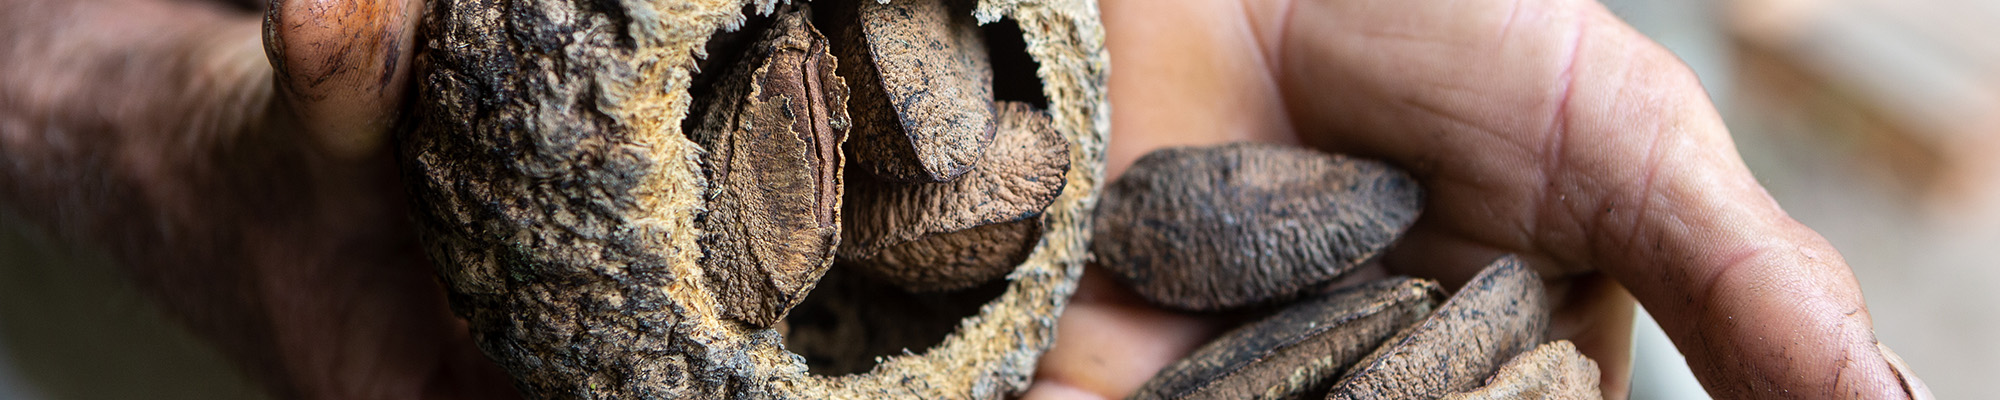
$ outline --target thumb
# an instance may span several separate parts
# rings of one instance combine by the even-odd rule
[[[1623,284],[1660,321],[1707,390],[1719,398],[1905,398],[1918,387],[1907,369],[1896,369],[1876,338],[1857,280],[1837,251],[1816,232],[1789,217],[1758,183],[1735,150],[1730,134],[1697,78],[1669,52],[1625,24],[1601,4],[1587,0],[1476,1],[1445,2],[1297,0],[1266,15],[1264,26],[1281,27],[1269,42],[1282,88],[1305,88],[1285,93],[1296,122],[1306,143],[1385,158],[1409,167],[1427,182],[1427,215],[1450,241],[1419,242],[1407,239],[1398,245],[1402,254],[1440,254],[1479,246],[1540,255],[1568,268],[1594,267]]]
[[[415,39],[415,28],[422,12],[420,0],[272,0],[264,21],[264,41],[266,53],[275,70],[275,80],[283,100],[320,147],[338,156],[361,156],[378,150],[394,120],[406,90]]]

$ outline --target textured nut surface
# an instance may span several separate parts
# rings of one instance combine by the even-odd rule
[[[1515,256],[1509,255],[1494,261],[1423,321],[1399,333],[1353,367],[1334,385],[1327,398],[1331,400],[1382,399],[1437,399],[1447,394],[1471,390],[1493,374],[1503,362],[1542,343],[1548,331],[1549,309],[1540,278]]]
[[[398,139],[416,216],[428,252],[447,286],[454,311],[467,319],[480,348],[514,376],[523,393],[534,398],[998,398],[1024,389],[1037,357],[1052,343],[1054,323],[1081,271],[1086,233],[1082,228],[1103,163],[1106,57],[1094,2],[1075,0],[986,0],[972,12],[981,20],[1016,19],[1036,62],[1053,129],[1068,143],[1071,166],[1064,190],[1044,215],[1043,239],[1011,275],[1004,290],[932,347],[888,358],[864,374],[829,376],[810,373],[801,358],[784,350],[779,332],[727,319],[701,266],[700,222],[712,184],[700,168],[701,149],[683,132],[696,61],[711,35],[745,23],[745,10],[768,15],[779,4],[771,0],[694,0],[675,2],[507,2],[491,0],[429,0],[425,14],[413,117]]]
[[[1047,114],[1020,103],[1002,102],[1000,136],[987,150],[988,155],[971,171],[948,183],[906,183],[882,181],[860,173],[849,173],[856,190],[848,203],[840,259],[875,272],[906,289],[925,291],[965,288],[1000,277],[1017,265],[1040,237],[1042,211],[1059,195],[1069,166],[1067,147],[1049,125]]]
[[[855,0],[833,4],[855,4],[828,15],[846,28],[834,33],[835,53],[850,61],[839,70],[854,86],[855,137],[850,147],[861,169],[883,178],[904,181],[942,182],[952,180],[972,169],[996,134],[992,68],[983,37],[969,14],[959,12],[952,6],[966,2],[938,0],[899,0],[885,4],[872,0]]]
[[[839,149],[849,124],[846,109],[847,88],[834,71],[836,62],[827,50],[826,40],[811,26],[809,9],[801,5],[780,10],[773,25],[749,50],[749,54],[720,81],[706,110],[696,110],[700,119],[689,136],[704,149],[703,163],[711,190],[705,197],[709,212],[700,222],[703,269],[715,289],[714,299],[725,315],[759,326],[771,326],[800,301],[831,264],[839,233],[843,159]]]
[[[1385,164],[1284,145],[1243,143],[1217,146],[1164,149],[1145,155],[1105,190],[1103,204],[1096,212],[1094,251],[1102,264],[1151,302],[1176,308],[1211,311],[1289,300],[1307,288],[1327,282],[1351,270],[1389,246],[1416,219],[1422,204],[1421,188],[1406,174]]]
[[[1515,357],[1504,365],[1488,380],[1486,385],[1474,390],[1445,396],[1444,400],[1594,400],[1603,399],[1599,385],[1600,372],[1596,363],[1578,352],[1574,344],[1564,339],[1540,345],[1533,350]]]
[[[1263,320],[1230,331],[1156,374],[1131,396],[1130,400],[1205,399],[1298,399],[1324,392],[1349,365],[1362,358],[1392,335],[1428,315],[1444,293],[1433,281],[1408,278],[1393,278],[1347,288],[1294,304]]]

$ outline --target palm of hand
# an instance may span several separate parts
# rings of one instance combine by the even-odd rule
[[[1853,275],[1825,241],[1784,214],[1751,177],[1696,79],[1678,60],[1591,1],[1419,2],[1251,0],[1232,2],[1104,0],[1102,6],[1117,74],[1113,75],[1114,135],[1109,156],[1111,177],[1148,151],[1161,147],[1247,140],[1297,143],[1337,152],[1381,158],[1411,169],[1430,191],[1426,214],[1382,263],[1385,272],[1437,278],[1453,287],[1500,253],[1521,253],[1544,273],[1558,308],[1552,338],[1570,339],[1603,366],[1607,395],[1623,397],[1627,376],[1633,296],[1646,303],[1685,351],[1703,383],[1720,396],[1778,397],[1787,391],[1821,396],[1900,397],[1904,390],[1875,344]],[[1104,279],[1088,276],[1030,398],[1124,396],[1162,366],[1213,335],[1221,322],[1147,307]],[[1765,337],[1800,337],[1801,331],[1813,336],[1786,345],[1764,342]]]

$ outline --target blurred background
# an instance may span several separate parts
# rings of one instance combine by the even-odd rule
[[[2000,181],[2000,0],[1605,0],[1606,6],[1675,52],[1699,74],[1730,125],[1748,165],[1791,214],[1819,231],[1839,247],[1861,280],[1881,340],[1897,350],[1941,398],[1981,398],[1989,391],[1985,382],[2000,371],[2000,311]],[[265,397],[209,347],[167,320],[131,288],[111,265],[92,251],[55,241],[0,209],[0,399],[248,399]],[[1706,399],[1676,350],[1650,320],[1640,318],[1633,399]]]
[[[1860,279],[1880,340],[1893,347],[1941,398],[1987,398],[1987,382],[2000,372],[2000,316],[2000,223],[2000,0],[1754,0],[1708,1],[1608,0],[1604,4],[1677,54],[1696,70],[1729,124],[1745,162],[1791,215],[1820,232],[1839,248]],[[1650,321],[1641,321],[1638,338],[1633,399],[1705,399],[1679,355]]]

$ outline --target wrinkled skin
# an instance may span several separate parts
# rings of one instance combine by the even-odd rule
[[[1543,273],[1558,307],[1551,339],[1568,339],[1603,366],[1606,397],[1624,398],[1628,386],[1631,303],[1636,297],[1684,351],[1697,378],[1718,398],[1902,398],[1908,395],[1877,346],[1858,284],[1839,254],[1819,235],[1787,216],[1747,171],[1706,93],[1687,66],[1591,0],[1462,1],[1322,0],[1102,0],[1114,66],[1110,95],[1115,110],[1108,173],[1114,177],[1139,156],[1159,147],[1248,140],[1295,143],[1389,161],[1411,171],[1428,189],[1427,211],[1382,265],[1390,272],[1438,278],[1449,288],[1462,283],[1503,251],[1520,253]],[[1056,348],[1044,358],[1031,399],[1119,397],[1213,333],[1218,322],[1151,309],[1124,296],[1083,292],[1066,312]]]
[[[1502,251],[1524,253],[1547,277],[1560,307],[1552,337],[1570,339],[1603,366],[1607,396],[1622,398],[1627,383],[1631,301],[1645,303],[1687,355],[1698,378],[1720,398],[1898,398],[1907,395],[1873,339],[1871,323],[1852,273],[1824,239],[1785,215],[1745,169],[1707,96],[1685,66],[1591,1],[1567,0],[1421,2],[1363,0],[1101,0],[1114,61],[1111,177],[1144,152],[1163,146],[1250,140],[1295,143],[1388,160],[1422,178],[1431,194],[1428,211],[1374,276],[1390,271],[1461,283]],[[294,0],[277,2],[272,38],[259,42],[260,14],[227,5],[178,0],[0,0],[0,121],[0,203],[71,241],[109,250],[151,295],[282,398],[492,398],[511,395],[504,376],[470,345],[416,248],[391,160],[381,143],[405,90],[415,8],[409,0]],[[1058,346],[1045,357],[1029,399],[1119,397],[1220,330],[1227,323],[1149,308],[1093,270],[1063,318]]]

